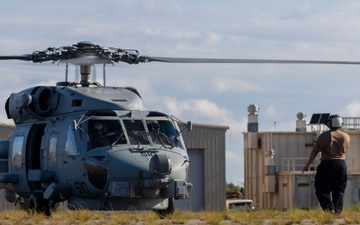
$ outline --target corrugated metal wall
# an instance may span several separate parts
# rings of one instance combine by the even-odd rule
[[[12,130],[13,132],[14,127],[13,125],[1,124],[0,122],[0,140],[8,139],[10,137]]]
[[[0,125],[0,140],[4,140],[9,138],[11,134],[12,130],[13,132],[14,127],[13,125],[1,124]],[[2,189],[0,191],[0,210],[3,210],[14,209],[15,207],[13,203],[10,203],[5,200],[5,191],[6,190]]]
[[[195,149],[204,149],[204,164],[205,168],[204,187],[205,192],[204,195],[204,210],[224,210],[226,206],[226,168],[225,135],[226,131],[230,127],[193,123],[193,130],[190,132],[182,131],[183,137],[188,150]]]

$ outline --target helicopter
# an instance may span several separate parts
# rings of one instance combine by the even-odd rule
[[[41,212],[48,214],[62,202],[67,201],[68,209],[111,210],[153,210],[163,216],[174,212],[174,201],[190,198],[192,184],[188,182],[190,160],[181,133],[179,122],[189,131],[193,128],[191,122],[184,123],[175,117],[161,112],[145,110],[141,96],[138,90],[132,87],[114,87],[105,85],[105,66],[121,62],[131,64],[155,62],[170,63],[300,63],[323,64],[360,64],[359,62],[335,61],[248,59],[191,58],[152,57],[140,55],[138,50],[99,46],[88,41],[82,41],[70,46],[50,47],[44,50],[22,55],[0,56],[0,60],[19,60],[37,63],[50,62],[58,64],[65,64],[65,81],[57,82],[56,86],[34,86],[10,95],[5,104],[5,110],[8,118],[14,121],[15,127],[9,139],[0,141],[0,188],[5,189],[5,198],[9,203],[19,204],[25,209]],[[90,79],[92,67],[98,64],[103,65],[103,85]],[[81,82],[69,82],[68,77],[68,65],[80,66]]]

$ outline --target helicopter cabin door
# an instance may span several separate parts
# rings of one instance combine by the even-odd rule
[[[42,123],[40,124],[33,124],[28,134],[26,145],[26,171],[28,175],[29,184],[31,189],[34,190],[41,189],[41,185],[40,180],[36,180],[33,175],[40,173],[41,170],[44,169],[42,163],[42,159],[46,157],[44,146],[45,129],[47,124]]]

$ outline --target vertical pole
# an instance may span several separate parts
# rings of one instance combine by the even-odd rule
[[[103,85],[105,88],[106,84],[106,72],[105,68],[106,64],[104,62],[103,67]]]
[[[65,78],[65,82],[68,82],[68,64],[66,64]]]

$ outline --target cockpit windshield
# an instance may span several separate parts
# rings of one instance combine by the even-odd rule
[[[125,118],[121,119],[103,119],[94,117],[88,120],[88,150],[104,146],[112,146],[117,144],[144,145],[161,145],[166,148],[171,148],[178,147],[186,150],[179,130],[176,124],[166,117],[148,117],[145,119],[129,119]]]
[[[147,119],[146,122],[147,127],[153,144],[170,145],[168,146],[175,147],[179,147],[183,149],[185,149],[183,144],[182,141],[180,133],[174,126],[172,122],[168,120],[154,119]]]
[[[89,120],[88,126],[89,128],[89,149],[92,149],[97,147],[108,146],[112,146],[116,144],[126,144],[126,140],[125,135],[119,120]]]
[[[130,144],[135,145],[149,145],[150,143],[147,137],[144,125],[142,120],[123,120],[127,134],[129,138]]]

